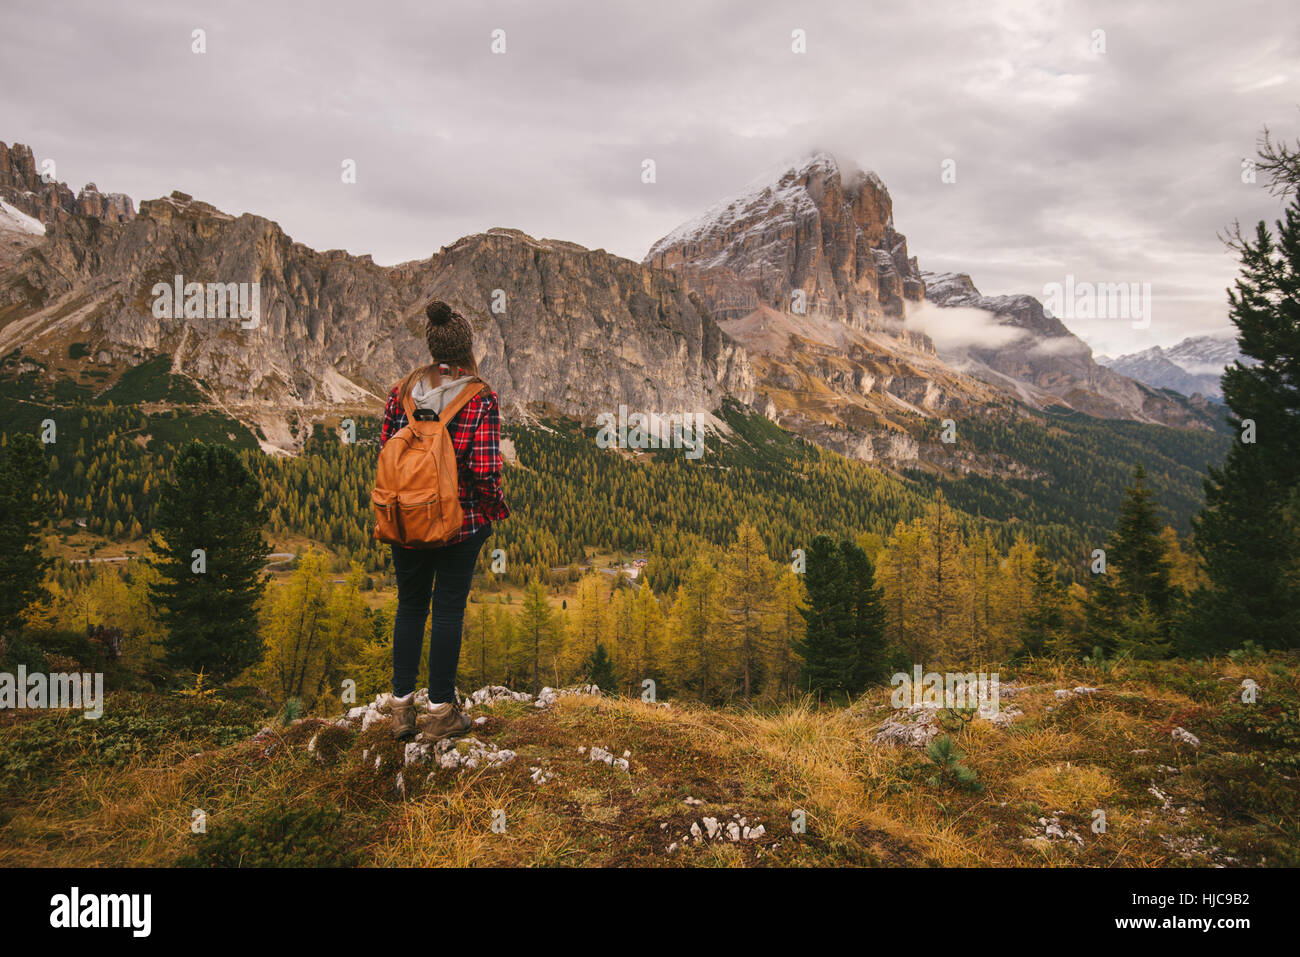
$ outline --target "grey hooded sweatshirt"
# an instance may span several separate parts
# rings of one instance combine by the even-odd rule
[[[474,377],[469,375],[454,379],[444,376],[438,386],[432,387],[424,378],[417,381],[412,389],[411,395],[413,404],[416,408],[425,409],[441,414],[444,407],[456,398]]]

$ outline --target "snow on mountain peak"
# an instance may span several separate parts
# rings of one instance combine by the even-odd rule
[[[781,208],[791,219],[816,211],[818,197],[811,194],[808,188],[831,177],[841,175],[840,163],[832,152],[822,149],[815,149],[798,161],[781,163],[760,174],[735,193],[709,206],[696,216],[678,226],[654,244],[646,256],[646,262],[664,250],[680,244],[694,244],[707,234],[719,231],[727,232],[741,222],[757,220],[763,211]],[[878,189],[884,189],[884,184],[874,172],[863,171],[850,165],[848,179],[855,180],[858,176],[867,177]],[[820,194],[820,185],[813,187]]]

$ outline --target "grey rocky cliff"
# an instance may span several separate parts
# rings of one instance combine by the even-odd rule
[[[44,240],[0,278],[0,341],[6,354],[18,347],[43,360],[66,354],[68,342],[82,342],[101,361],[126,366],[161,352],[172,356],[172,370],[194,377],[226,410],[262,427],[276,445],[292,445],[285,423],[295,412],[340,407],[378,414],[390,385],[429,356],[422,340],[423,307],[429,296],[440,295],[465,313],[475,326],[483,376],[499,391],[503,404],[517,409],[542,408],[587,418],[625,403],[635,412],[713,411],[727,394],[747,399],[753,376],[744,349],[723,334],[681,277],[569,243],[533,239],[515,230],[496,230],[461,240],[428,259],[387,268],[341,251],[318,252],[293,241],[276,223],[248,213],[236,218],[179,192],[167,198],[142,203],[138,216],[120,223],[80,215],[54,221]],[[154,284],[172,283],[177,274],[188,282],[257,284],[261,314],[257,328],[242,328],[240,319],[155,316]]]

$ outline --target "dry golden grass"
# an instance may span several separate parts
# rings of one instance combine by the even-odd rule
[[[179,749],[122,767],[69,770],[9,809],[0,827],[0,865],[170,865],[194,850],[190,812],[203,809],[213,832],[271,805],[320,800],[363,822],[352,837],[363,864],[412,867],[645,865],[650,866],[1143,866],[1183,864],[1279,862],[1295,844],[1296,809],[1276,803],[1276,775],[1257,773],[1196,714],[1209,715],[1243,678],[1270,674],[1263,666],[1211,662],[1196,669],[1179,665],[1177,689],[1144,672],[1115,676],[1043,662],[1014,698],[1002,701],[1023,711],[1008,729],[977,721],[952,725],[952,737],[979,785],[961,786],[919,749],[876,745],[872,733],[887,714],[888,688],[878,689],[849,709],[818,706],[807,700],[775,708],[660,707],[629,699],[566,698],[548,711],[501,705],[477,735],[519,752],[512,765],[463,773],[410,768],[405,799],[392,788],[401,753],[382,726],[352,737],[335,763],[320,763],[304,752],[309,726],[285,732],[282,747],[268,758],[248,742],[187,757]],[[739,814],[768,828],[764,840],[668,849],[703,814],[725,820]],[[591,762],[578,746],[631,751],[629,773]],[[1175,745],[1168,728],[1186,722],[1204,738],[1197,753]],[[1045,838],[1041,817],[1056,818],[1084,842]],[[1056,697],[1054,690],[1084,684],[1102,689],[1098,694]],[[548,784],[533,783],[528,768],[541,764],[555,775]],[[382,772],[360,762],[362,750],[386,757]],[[1105,810],[1106,833],[1089,829],[1097,809]],[[1267,689],[1295,688],[1285,669]],[[790,830],[795,811],[806,816],[806,834]],[[1147,789],[1155,783],[1175,805],[1168,809]],[[1259,806],[1223,811],[1228,801],[1259,801]]]

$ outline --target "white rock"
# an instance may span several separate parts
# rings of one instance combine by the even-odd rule
[[[935,721],[935,711],[922,705],[915,705],[906,709],[900,709],[896,715],[888,718],[874,730],[873,742],[879,744],[899,744],[915,747],[925,747],[939,732],[939,728]]]
[[[1195,749],[1199,748],[1200,744],[1199,738],[1181,727],[1177,727],[1172,730],[1171,735],[1176,742],[1184,743]]]
[[[412,741],[405,744],[404,757],[404,764],[408,766],[414,764],[424,764],[428,762],[430,758],[430,749],[428,744],[416,741]]]

